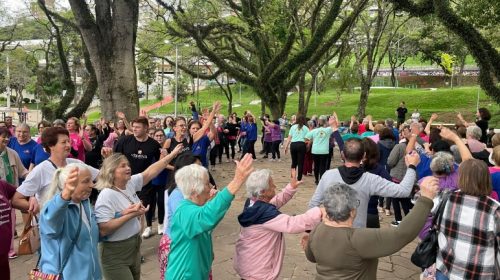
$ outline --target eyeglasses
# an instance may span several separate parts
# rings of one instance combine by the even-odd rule
[[[182,128],[187,126],[184,124],[182,125],[176,125],[177,127],[181,127]]]

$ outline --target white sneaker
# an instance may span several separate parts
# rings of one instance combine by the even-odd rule
[[[164,227],[163,224],[158,224],[158,233],[157,231],[158,235],[162,235],[164,231]]]
[[[146,227],[142,235],[143,238],[145,239],[150,237],[152,233],[152,231],[151,227]]]

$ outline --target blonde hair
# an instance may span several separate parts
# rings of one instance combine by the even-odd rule
[[[128,159],[124,155],[120,153],[114,153],[108,157],[104,160],[98,176],[97,181],[95,187],[97,190],[101,190],[105,188],[111,188],[114,184],[114,173],[116,169],[117,169],[121,162],[126,161],[128,164]]]
[[[48,190],[42,199],[41,203],[42,207],[57,194],[61,192],[64,188],[65,183],[71,171],[76,167],[79,171],[86,170],[90,171],[87,165],[80,163],[70,163],[64,167],[56,169],[51,183]]]

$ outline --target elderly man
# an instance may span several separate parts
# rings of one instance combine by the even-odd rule
[[[360,164],[365,155],[362,141],[358,139],[352,138],[345,142],[343,150],[346,162],[339,168],[326,171],[320,181],[314,194],[309,203],[310,208],[318,206],[323,202],[326,188],[336,182],[347,184],[358,192],[358,197],[360,204],[354,224],[354,228],[362,228],[366,227],[367,209],[370,196],[378,195],[384,197],[409,197],[416,178],[416,167],[420,160],[418,154],[413,153],[406,156],[407,171],[402,181],[398,184],[387,180],[379,176],[364,171]]]
[[[238,216],[238,221],[242,227],[236,245],[236,251],[234,259],[234,268],[242,279],[255,280],[277,279],[282,266],[285,247],[283,233],[300,233],[311,229],[320,222],[322,215],[322,210],[316,206],[301,215],[291,216],[281,213],[278,209],[289,201],[296,192],[297,188],[302,182],[296,180],[295,170],[292,169],[290,182],[280,193],[276,195],[276,187],[271,176],[271,170],[263,169],[254,172],[250,175],[246,183],[248,198],[245,203],[243,213]]]

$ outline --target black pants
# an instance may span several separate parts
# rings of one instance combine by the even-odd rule
[[[398,221],[402,221],[401,208],[402,208],[405,215],[406,216],[409,212],[412,207],[411,199],[409,198],[392,198],[392,203],[394,211],[395,220]],[[400,209],[400,205],[401,203],[401,207]]]
[[[152,222],[156,209],[156,205],[158,205],[158,225],[163,223],[165,211],[164,206],[164,196],[165,186],[158,186],[151,184],[153,183],[149,183],[144,186],[139,194],[139,198],[140,198],[145,207],[150,206],[149,210],[146,214],[146,223],[148,227],[152,227]]]
[[[253,159],[256,159],[255,151],[254,147],[256,140],[248,140],[248,138],[245,142],[245,145],[243,147],[243,151],[241,157],[242,158],[247,153],[253,154],[252,155]]]
[[[233,140],[228,140],[229,145],[231,149],[231,159],[233,159],[234,161],[235,155],[235,151],[236,141],[235,139]]]
[[[367,219],[366,228],[380,228],[380,224],[379,215],[377,214],[372,214],[368,213],[367,215]]]
[[[291,168],[296,168],[297,180],[301,180],[302,178],[304,159],[306,152],[306,146],[304,142],[292,142],[290,147],[290,151],[292,160]]]
[[[313,159],[314,163],[314,169],[315,183],[317,184],[326,170],[327,166],[327,162],[329,158],[329,154],[312,154]]]
[[[268,154],[271,153],[272,153],[273,143],[273,142],[264,141],[263,144],[263,148],[265,156],[266,157],[268,157]]]
[[[219,163],[222,163],[222,158],[224,151],[226,154],[228,160],[229,158],[229,144],[228,140],[224,140],[226,141],[221,141],[221,144],[219,146],[218,153]]]
[[[221,149],[221,145],[220,144],[216,144],[210,151],[209,156],[210,160],[210,164],[213,166],[215,166],[217,157]]]
[[[272,158],[275,159],[276,159],[276,155],[279,160],[280,158],[280,148],[281,140],[277,140],[272,142]]]
[[[329,153],[328,157],[329,156],[327,161],[326,170],[329,170],[331,167],[331,162],[333,158],[333,147],[330,147],[329,149]]]

